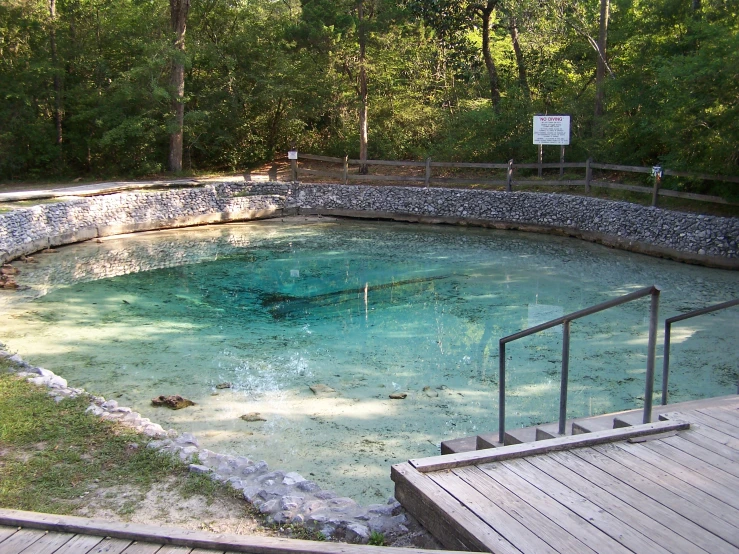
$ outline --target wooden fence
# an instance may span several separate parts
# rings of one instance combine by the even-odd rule
[[[663,169],[661,175],[653,175],[653,187],[615,183],[593,179],[593,169],[623,172],[654,174],[652,167],[631,166],[612,164],[597,163],[589,159],[585,162],[533,163],[514,163],[513,159],[506,163],[435,162],[428,158],[424,161],[403,161],[367,160],[363,162],[357,159],[342,158],[305,154],[300,153],[299,158],[303,160],[342,164],[342,171],[331,171],[311,169],[300,166],[299,160],[291,160],[292,180],[299,181],[302,176],[308,177],[312,176],[336,179],[346,184],[351,181],[405,182],[422,184],[426,187],[432,185],[463,184],[479,184],[505,187],[505,191],[512,191],[514,187],[533,186],[584,186],[587,193],[594,187],[624,190],[652,195],[652,205],[657,206],[659,196],[683,198],[699,201],[727,204],[734,204],[721,197],[671,190],[662,187],[664,176],[671,176],[739,183],[739,177],[701,174]],[[490,170],[504,170],[506,179],[441,177],[432,175],[435,168]],[[361,166],[361,165],[417,168],[418,175],[361,174],[350,171],[350,166]],[[535,180],[521,180],[512,178],[516,169],[537,169],[539,178]],[[585,169],[584,179],[563,179],[565,169]],[[542,178],[544,169],[559,169],[560,179],[547,179]]]

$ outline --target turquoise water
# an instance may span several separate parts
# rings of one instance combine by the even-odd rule
[[[23,272],[18,282],[31,288],[20,294],[2,293],[0,308],[12,324],[2,328],[0,340],[32,362],[58,372],[74,385],[117,400],[166,427],[195,432],[204,447],[266,460],[271,467],[297,471],[326,487],[364,502],[380,501],[392,493],[389,464],[436,453],[441,440],[497,430],[498,338],[654,283],[662,287],[660,319],[738,296],[737,274],[648,258],[569,239],[503,231],[303,218],[142,234],[67,247],[54,254],[37,255],[38,264],[16,264]],[[572,324],[569,415],[574,417],[640,407],[643,401],[649,299],[645,299]],[[673,330],[671,401],[736,393],[739,312],[735,309],[677,324]],[[508,345],[507,424],[511,427],[553,421],[557,417],[562,333],[555,329]],[[180,394],[195,401],[197,406],[174,412],[151,407],[150,398],[162,394]],[[267,421],[247,422],[238,416],[257,411]],[[313,394],[310,385],[328,385],[334,393]],[[388,399],[392,392],[407,392],[405,400]],[[228,381],[230,390],[215,387]]]

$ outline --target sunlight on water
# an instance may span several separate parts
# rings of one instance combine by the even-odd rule
[[[204,447],[266,460],[272,467],[298,471],[324,486],[367,503],[382,500],[392,493],[389,464],[436,453],[441,440],[497,430],[498,338],[651,284],[662,286],[660,319],[738,296],[737,273],[694,267],[616,251],[570,239],[487,230],[298,218],[144,234],[67,247],[54,254],[38,254],[39,264],[15,264],[23,271],[18,282],[30,288],[20,293],[0,293],[0,308],[6,317],[0,340],[29,360],[63,375],[71,384],[119,401],[166,427],[195,432]],[[571,417],[640,407],[643,401],[648,298],[572,324],[569,403]],[[734,309],[675,325],[672,352],[672,402],[736,392],[739,313]],[[557,419],[562,331],[553,329],[508,345],[508,425],[513,428]],[[152,407],[149,399],[160,394],[182,394],[198,403],[176,413]],[[247,422],[238,416],[257,411],[267,421]],[[308,386],[322,383],[336,392],[314,394]],[[391,392],[407,392],[405,400],[389,400]]]

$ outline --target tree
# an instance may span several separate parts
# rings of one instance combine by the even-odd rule
[[[174,172],[182,172],[184,121],[184,79],[185,61],[184,57],[185,47],[185,37],[187,18],[190,7],[190,0],[170,0],[170,6],[171,28],[174,34],[174,53],[172,61],[170,83],[173,95],[172,108],[174,119],[173,128],[170,134],[169,161],[169,171]]]
[[[441,38],[451,44],[458,45],[469,41],[467,34],[471,31],[479,29],[482,38],[480,50],[484,61],[489,81],[490,99],[494,109],[498,109],[501,97],[498,71],[495,60],[491,51],[491,35],[494,13],[498,5],[498,0],[484,0],[479,2],[464,0],[440,0],[436,2],[427,2],[423,0],[409,0],[409,5],[414,12],[422,17],[426,23],[432,27],[439,33]]]

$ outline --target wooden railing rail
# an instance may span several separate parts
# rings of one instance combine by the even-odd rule
[[[595,162],[590,159],[584,162],[534,163],[514,163],[513,159],[506,163],[448,162],[433,161],[430,157],[423,161],[362,160],[300,153],[299,158],[303,160],[342,164],[342,171],[315,170],[299,166],[296,160],[292,160],[293,179],[298,181],[300,175],[335,178],[345,183],[354,181],[423,183],[427,187],[433,184],[476,184],[496,186],[505,186],[506,191],[512,191],[513,187],[534,186],[585,186],[586,192],[590,192],[592,187],[615,189],[647,194],[652,194],[652,205],[657,206],[659,196],[679,198],[716,203],[729,204],[730,202],[720,196],[692,193],[662,188],[662,180],[665,175],[679,177],[739,183],[739,177],[695,173],[665,169],[655,172],[655,168],[649,167],[601,163]],[[593,178],[592,169],[621,172],[652,174],[655,182],[652,187],[614,183]],[[506,170],[505,178],[501,179],[494,176],[476,178],[462,177],[440,177],[432,175],[434,168],[492,170]],[[416,175],[357,174],[349,170],[350,165],[423,168],[425,173]],[[538,169],[540,175],[542,169],[560,169],[560,179],[513,180],[514,169]],[[585,179],[564,179],[564,168],[575,169],[585,169]]]

